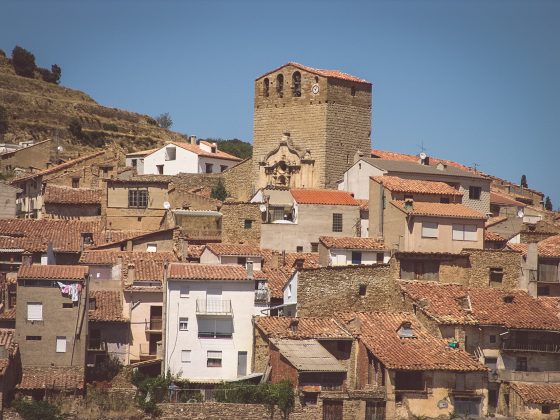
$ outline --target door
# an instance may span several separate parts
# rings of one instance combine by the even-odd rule
[[[323,420],[343,420],[343,402],[340,400],[323,400]]]
[[[375,401],[373,402],[367,402],[366,407],[366,413],[365,420],[385,420],[385,401]]]
[[[362,261],[362,253],[358,251],[352,251],[351,256],[352,261],[352,265],[361,265]]]
[[[162,307],[160,306],[151,306],[150,309],[150,330],[154,330],[158,331],[162,329]]]
[[[247,372],[247,352],[245,351],[241,351],[237,353],[239,354],[238,355],[237,376],[240,377],[246,376]]]

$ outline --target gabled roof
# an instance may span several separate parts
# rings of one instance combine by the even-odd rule
[[[94,299],[95,301],[95,308],[89,310],[89,321],[98,322],[126,322],[127,320],[123,315],[122,297],[120,290],[90,290],[89,300]]]
[[[218,150],[214,153],[208,152],[204,150],[198,145],[193,144],[189,143],[177,142],[170,142],[158,149],[149,154],[151,154],[160,150],[165,147],[172,145],[176,146],[202,157],[206,157],[220,159],[236,161],[241,161],[242,159],[225,152]],[[205,142],[206,144],[211,145],[211,143]]]
[[[560,321],[556,311],[551,311],[549,306],[538,299],[521,290],[504,290],[492,288],[469,288],[456,284],[442,284],[430,282],[410,281],[401,281],[401,290],[417,303],[418,309],[435,321],[442,324],[457,325],[490,325],[513,329],[545,330],[560,331]]]
[[[504,194],[499,193],[495,191],[491,191],[490,194],[490,203],[503,206],[507,206],[524,207],[527,205],[525,204],[515,200]]]
[[[179,280],[183,279],[188,280],[223,280],[242,281],[253,280],[248,278],[246,269],[240,265],[212,264],[175,263],[170,264],[169,279],[175,280]]]
[[[84,387],[84,369],[77,367],[23,367],[21,382],[17,385],[16,389],[32,390],[41,389],[41,390],[54,388],[55,389],[65,389],[70,390],[75,389],[82,390]]]
[[[367,84],[371,85],[371,82],[346,73],[344,73],[338,70],[330,70],[318,69],[307,66],[294,62],[289,62],[283,65],[260,76],[254,80],[258,80],[287,66],[292,66],[304,71],[324,77],[337,79],[349,81],[359,83]]]
[[[510,382],[510,386],[521,398],[525,404],[560,404],[560,384],[553,383],[539,384],[532,383]]]
[[[89,270],[89,267],[85,266],[69,265],[33,265],[29,266],[20,266],[17,275],[19,279],[34,279],[57,280],[79,280],[83,281]]]
[[[304,339],[351,339],[353,336],[332,318],[306,317],[297,318],[268,316],[266,317],[259,317],[255,318],[255,325],[260,330],[269,338]]]
[[[382,185],[390,191],[394,192],[411,193],[435,195],[439,195],[462,196],[463,194],[456,189],[443,182],[429,181],[402,178],[394,176],[374,176],[370,179]]]
[[[315,189],[308,188],[304,189],[291,189],[290,192],[294,199],[299,204],[311,204],[334,205],[341,205],[360,206],[359,202],[348,192],[336,190],[322,189]]]
[[[162,233],[166,233],[173,235],[174,230],[179,228],[167,228],[169,229],[164,229],[152,231],[122,231],[124,232],[112,231],[110,233],[110,237],[111,241],[108,241],[102,244],[90,248],[96,250],[101,250],[108,247],[112,247],[118,244],[124,244],[130,240],[146,239],[152,236],[158,236],[162,234]],[[105,236],[107,240],[108,238],[107,232]]]
[[[278,339],[272,339],[271,341],[275,347],[277,347],[282,356],[284,356],[292,366],[301,372],[346,372],[346,368],[316,340],[312,339],[300,340]]]
[[[238,244],[216,243],[208,243],[206,246],[207,249],[213,253],[218,256],[236,256],[259,257],[263,257],[263,251],[258,247],[252,245]]]
[[[487,218],[483,214],[465,205],[457,203],[438,203],[414,201],[411,208],[405,208],[405,201],[393,200],[392,199],[391,204],[400,210],[410,215],[438,217],[473,219],[479,219],[484,220]]]
[[[360,312],[356,313],[340,313],[335,316],[350,328],[355,328],[355,334],[373,355],[381,361],[386,368],[398,370],[438,370],[467,372],[468,371],[486,371],[487,368],[462,349],[454,349],[449,347],[447,340],[436,338],[426,331],[413,314],[400,312],[396,313],[382,312]],[[405,324],[411,326],[414,337],[400,337],[398,331]]]
[[[318,239],[325,247],[330,249],[334,248],[345,249],[377,250],[386,250],[386,247],[382,241],[377,241],[376,239],[367,237],[338,237],[322,236]]]
[[[490,218],[485,222],[485,227],[490,227],[505,221],[509,218],[506,216],[495,216]]]
[[[266,267],[261,270],[263,276],[266,277],[267,281],[268,288],[270,292],[270,297],[272,298],[283,299],[283,289],[286,284],[293,274],[294,270],[289,269],[285,268],[266,268]]]
[[[89,204],[100,204],[101,198],[101,190],[97,189],[77,188],[58,186],[48,184],[45,190],[43,200],[45,204],[68,204],[72,205]]]
[[[17,236],[0,236],[0,252],[37,252],[46,251],[48,245],[47,241],[40,238],[33,237]]]

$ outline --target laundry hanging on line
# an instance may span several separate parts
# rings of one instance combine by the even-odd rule
[[[82,286],[80,283],[77,283],[65,284],[61,282],[57,282],[62,294],[71,297],[72,302],[78,302]]]

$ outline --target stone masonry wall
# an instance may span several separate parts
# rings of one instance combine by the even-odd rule
[[[504,250],[488,250],[466,249],[463,251],[470,254],[470,270],[469,287],[494,287],[509,290],[514,289],[519,287],[519,282],[522,276],[522,257],[520,253],[514,251]],[[503,277],[501,283],[490,283],[490,268],[503,268]]]
[[[389,265],[333,267],[324,267],[316,269],[305,269],[300,272],[298,282],[298,316],[332,316],[335,312],[344,311],[400,310],[401,299],[399,289],[396,281],[397,275],[396,264]],[[359,295],[359,285],[366,285],[366,292],[364,296]]]
[[[254,192],[252,187],[254,179],[253,165],[252,159],[248,159],[244,161],[226,171],[222,174],[227,193],[237,201],[247,201],[250,199]]]
[[[252,244],[258,246],[260,245],[261,231],[261,215],[258,203],[247,203],[239,202],[231,203],[225,202],[221,208],[222,216],[222,242],[227,243],[237,243]],[[246,228],[245,226],[245,220],[252,220],[252,228]]]
[[[208,403],[170,403],[157,405],[162,409],[162,418],[182,418],[194,420],[214,420],[233,419],[256,420],[266,420],[283,419],[283,415],[279,409],[275,408],[272,414],[267,406],[259,404],[242,404],[220,403]]]

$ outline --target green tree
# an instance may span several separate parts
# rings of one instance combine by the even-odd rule
[[[549,196],[547,196],[545,202],[545,209],[549,211],[551,211],[553,210],[553,206],[551,200]]]
[[[246,159],[251,157],[253,148],[251,144],[238,139],[215,139],[209,138],[205,140],[209,142],[214,142],[218,144],[218,149],[225,152],[233,155],[242,159]]]
[[[223,201],[228,197],[228,194],[224,184],[222,180],[220,179],[217,184],[212,190],[211,193],[211,197],[218,200]]]
[[[57,84],[61,83],[60,82],[61,74],[61,67],[56,64],[53,64],[51,67],[52,81],[50,82]]]
[[[16,73],[21,76],[33,78],[34,74],[34,70],[36,69],[35,58],[33,54],[22,47],[16,46],[12,52],[12,64]]]
[[[8,127],[8,114],[6,109],[4,106],[0,105],[0,137],[4,135],[7,131]]]
[[[528,188],[527,180],[526,175],[523,174],[521,178],[521,180],[520,185],[525,188]]]
[[[166,112],[159,115],[155,118],[156,121],[159,126],[163,128],[168,129],[173,125],[173,122],[170,116],[170,114]]]

